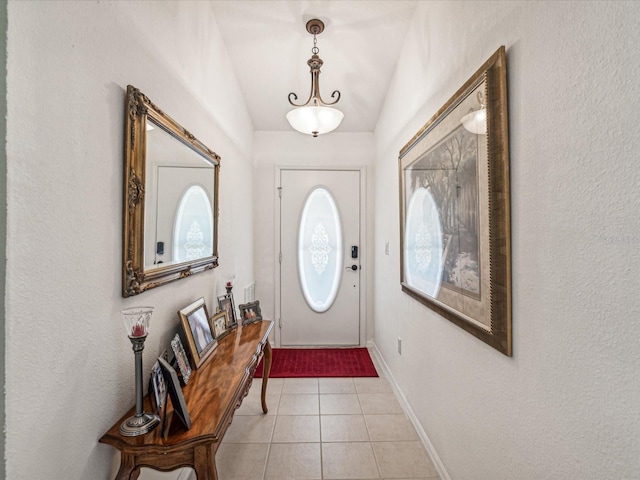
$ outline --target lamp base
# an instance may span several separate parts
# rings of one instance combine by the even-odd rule
[[[124,436],[137,436],[146,434],[160,424],[160,419],[158,415],[146,413],[143,412],[141,415],[134,415],[126,419],[121,425],[119,429],[120,434]]]

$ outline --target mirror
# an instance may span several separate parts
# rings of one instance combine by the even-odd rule
[[[218,266],[217,236],[220,157],[152,103],[146,96],[133,86],[128,86],[125,122],[125,148],[123,296],[128,297],[175,280]]]

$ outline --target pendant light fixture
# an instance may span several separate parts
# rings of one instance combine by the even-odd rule
[[[313,19],[306,23],[306,30],[313,35],[313,41],[312,56],[307,62],[310,68],[311,76],[311,91],[307,102],[299,105],[292,101],[298,99],[297,95],[293,92],[288,95],[289,103],[296,108],[288,112],[286,117],[291,127],[300,132],[315,137],[335,130],[340,124],[344,116],[341,111],[332,107],[340,100],[340,92],[336,89],[330,96],[335,99],[332,103],[325,103],[321,97],[319,87],[319,75],[323,62],[318,55],[319,51],[316,36],[324,31],[324,24],[321,20]]]

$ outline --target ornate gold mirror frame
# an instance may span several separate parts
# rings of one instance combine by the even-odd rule
[[[188,131],[154,105],[139,89],[128,85],[126,97],[125,129],[124,211],[123,246],[123,297],[129,297],[172,281],[218,266],[218,202],[220,157],[197,139]],[[208,224],[195,235],[190,231],[190,242],[200,242],[201,249],[190,248],[188,253],[177,257],[174,251],[167,260],[161,260],[166,249],[171,250],[177,240],[175,228],[160,241],[156,234],[160,217],[164,215],[186,215],[183,208],[186,191],[196,184],[208,213]],[[170,188],[180,201],[178,214],[172,207],[160,212],[161,199],[166,197],[159,189],[159,172],[163,167],[166,171],[163,177],[172,184]],[[160,135],[161,141],[153,146],[149,140],[149,135]],[[160,160],[148,158],[148,151],[155,151]],[[164,223],[175,225],[173,216]],[[182,178],[178,184],[173,184],[178,178]]]

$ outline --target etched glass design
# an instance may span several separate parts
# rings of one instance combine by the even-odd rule
[[[342,275],[343,237],[340,217],[336,203],[330,191],[323,187],[315,187],[308,196],[303,207],[298,233],[298,267],[299,279],[304,298],[311,309],[319,313],[327,311],[333,304],[336,298]]]
[[[421,187],[415,190],[410,199],[406,217],[405,238],[405,253],[404,264],[407,284],[434,298],[438,295],[442,279],[442,262],[443,256],[442,227],[436,203],[428,189]]]
[[[197,221],[193,221],[186,236],[187,241],[184,245],[187,260],[191,260],[205,256],[204,253],[206,246],[204,242],[204,235]]]
[[[323,223],[318,223],[315,228],[311,240],[311,246],[308,248],[311,253],[311,262],[316,272],[320,275],[323,273],[329,261],[329,254],[331,253],[332,249],[329,243],[329,237]]]
[[[205,190],[200,185],[194,185],[187,188],[179,203],[174,224],[173,249],[173,261],[178,262],[188,261],[213,255],[213,217],[210,201]]]

